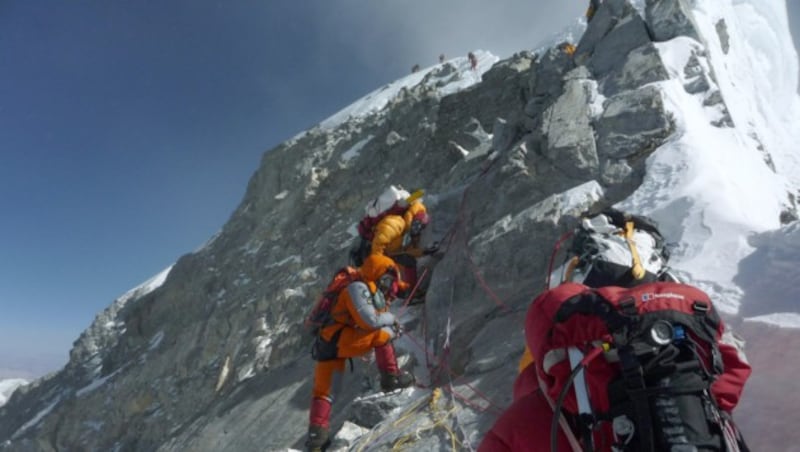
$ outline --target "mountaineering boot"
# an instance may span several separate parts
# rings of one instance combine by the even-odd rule
[[[309,452],[319,452],[323,451],[330,445],[329,432],[329,421],[331,409],[331,401],[325,398],[313,397],[309,414],[309,427],[307,440],[305,444]]]
[[[415,383],[415,377],[410,373],[405,371],[401,371],[396,373],[381,372],[380,385],[383,392],[390,392],[399,389],[409,387]]]
[[[400,370],[397,362],[394,349],[390,342],[382,346],[375,347],[376,364],[380,372],[380,384],[382,392],[388,392],[407,387],[415,383],[414,375]]]
[[[310,425],[309,428],[307,440],[305,444],[308,452],[323,452],[329,447],[331,442],[329,438],[329,429],[325,427],[317,425]]]

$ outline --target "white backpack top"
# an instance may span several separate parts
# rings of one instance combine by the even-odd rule
[[[634,261],[631,246],[635,247],[640,262],[644,270],[650,274],[661,275],[666,269],[668,255],[664,255],[662,250],[663,244],[653,235],[647,231],[638,228],[634,228],[630,245],[619,226],[611,222],[609,217],[604,214],[600,214],[590,218],[582,218],[580,226],[575,230],[584,232],[582,243],[590,244],[579,255],[575,255],[573,260],[568,260],[551,272],[549,279],[549,289],[565,281],[582,282],[593,269],[595,262],[600,261],[611,263],[623,267],[630,267]]]
[[[401,188],[391,185],[380,195],[366,205],[365,210],[366,215],[374,218],[379,216],[383,212],[391,208],[396,204],[403,208],[408,207],[407,200],[411,195],[409,192]]]

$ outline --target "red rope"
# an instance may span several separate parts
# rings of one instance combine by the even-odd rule
[[[551,257],[549,262],[547,275],[545,283],[545,290],[549,289],[551,277],[553,269],[553,265],[556,255],[560,248],[563,242],[569,238],[573,235],[573,231],[568,231],[567,233],[563,234],[554,247]]]
[[[475,263],[468,249],[469,248],[465,248],[468,261],[472,269],[473,274],[481,287],[488,296],[505,312],[510,312],[511,310],[495,293],[489,286],[481,274],[479,269]]]
[[[483,290],[503,311],[508,312],[512,311],[490,287],[483,277],[469,250],[465,217],[467,192],[475,180],[465,188],[460,203],[456,222],[448,231],[442,241],[445,245],[444,252],[446,252],[452,244],[457,230],[461,230],[464,237],[465,253],[473,274]],[[438,358],[427,349],[427,313],[423,305],[423,332],[425,344],[420,344],[418,340],[408,333],[403,334],[425,354],[426,365],[431,379],[435,371],[446,369],[451,377],[455,377],[457,381],[465,376],[456,374],[448,365],[450,350],[449,346],[444,348],[444,352],[441,359]],[[450,393],[461,401],[479,411],[484,412],[492,409],[495,414],[499,415],[503,413],[504,409],[495,404],[488,396],[467,382],[462,384],[471,390],[473,394],[486,402],[487,406],[480,406],[452,388],[453,383],[451,379],[450,387],[442,386]],[[422,280],[427,274],[429,269],[427,267],[403,305],[400,315],[406,311],[409,303]],[[482,170],[478,179],[484,176],[495,161],[491,161]],[[435,367],[431,366],[431,361],[437,363]]]
[[[466,187],[463,193],[459,209],[458,220],[456,226],[460,226],[463,232],[465,254],[473,274],[481,287],[491,300],[505,312],[510,312],[511,310],[490,287],[483,277],[469,250],[468,236],[467,231],[465,218],[467,194],[469,187]],[[483,176],[491,165],[489,165],[481,174]]]
[[[426,266],[421,276],[417,278],[417,280],[410,294],[406,298],[398,313],[398,317],[403,315],[408,308],[410,301],[412,300],[424,278],[428,275],[429,270]]]

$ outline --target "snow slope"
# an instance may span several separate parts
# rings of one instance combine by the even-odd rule
[[[706,1],[694,2],[697,24],[705,39],[705,46],[689,38],[680,37],[659,45],[659,51],[673,79],[661,84],[668,107],[675,115],[677,131],[670,142],[660,148],[649,160],[646,179],[640,189],[620,206],[624,209],[650,215],[661,223],[668,238],[678,243],[671,263],[682,277],[711,293],[725,313],[734,314],[740,310],[744,292],[735,280],[740,271],[740,262],[756,250],[749,240],[751,235],[779,229],[781,212],[791,205],[790,195],[800,189],[800,154],[793,144],[800,140],[800,131],[792,125],[800,123],[800,105],[796,92],[798,67],[796,53],[789,33],[785,5],[780,1]],[[688,94],[683,87],[694,74],[686,74],[687,63],[698,56],[703,70],[712,76],[721,92],[734,127],[717,127],[711,123],[719,120],[726,114],[719,106],[708,107],[704,93]],[[715,27],[723,18],[730,36],[730,47],[726,54]],[[701,58],[704,47],[710,58]]]

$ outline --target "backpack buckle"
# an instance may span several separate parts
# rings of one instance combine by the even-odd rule
[[[693,310],[696,314],[703,315],[707,314],[710,309],[709,305],[705,302],[701,301],[694,301],[692,307]]]

